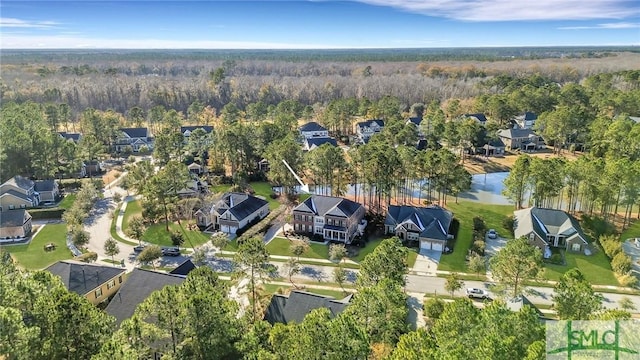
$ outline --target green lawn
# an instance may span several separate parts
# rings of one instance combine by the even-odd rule
[[[371,239],[367,242],[365,247],[359,250],[358,255],[350,259],[356,262],[360,262],[364,259],[366,255],[370,254],[385,238],[378,238],[376,239]],[[414,261],[415,263],[415,258]]]
[[[620,237],[621,241],[625,241],[627,239],[640,237],[640,221],[636,219],[636,221],[632,223],[630,227],[625,230],[621,235]]]
[[[250,184],[251,188],[255,191],[255,195],[263,196],[269,203],[269,209],[274,210],[280,206],[280,202],[276,199],[272,199],[270,196],[273,192],[271,183],[265,182],[254,182]]]
[[[269,242],[266,247],[268,252],[272,255],[293,256],[293,255],[289,250],[292,241],[285,238],[277,237]],[[311,242],[310,245],[309,250],[300,257],[304,258],[325,259],[329,259],[328,250],[328,246],[323,244],[315,243]]]
[[[125,211],[123,218],[122,228],[123,230],[128,228],[129,221],[135,216],[141,215],[142,211],[140,203],[140,201],[136,200],[128,202]]]
[[[58,261],[73,258],[72,254],[66,246],[66,224],[47,224],[29,244],[24,245],[8,246],[4,247],[22,267],[33,270],[42,269]],[[51,243],[57,245],[54,251],[44,251],[44,245]]]
[[[412,269],[415,264],[416,260],[417,260],[418,250],[414,248],[410,248],[407,257],[407,264],[409,269]]]
[[[164,246],[173,246],[170,236],[170,233],[166,231],[165,222],[160,223],[149,226],[142,237],[142,240],[149,243]],[[185,241],[182,246],[187,247],[197,247],[209,241],[210,240],[210,236],[199,231],[191,231],[185,229],[186,221],[184,221],[182,226],[176,223],[169,223],[169,229],[172,231],[178,231],[183,233]]]
[[[591,284],[598,285],[605,285],[620,286],[615,277],[610,265],[609,261],[603,251],[599,251],[590,256],[575,253],[565,252],[566,266],[549,264],[545,265],[545,272],[544,277],[549,280],[556,281],[567,271],[573,268],[578,268],[580,271]]]
[[[473,225],[473,217],[478,215],[482,216],[488,228],[494,228],[501,236],[508,236],[507,231],[502,226],[502,222],[504,218],[512,214],[514,209],[513,205],[491,205],[465,201],[459,201],[458,205],[452,202],[447,204],[447,208],[453,212],[455,218],[460,222],[460,226],[454,247],[453,253],[444,255],[441,257],[438,270],[448,271],[467,272],[467,267],[465,258],[472,241]]]
[[[215,194],[218,193],[222,193],[226,192],[230,189],[232,185],[230,184],[221,184],[217,185],[214,185],[210,186],[210,189],[211,193]]]
[[[68,210],[72,205],[74,202],[76,198],[76,194],[75,193],[71,193],[66,195],[65,196],[58,205],[58,207]]]

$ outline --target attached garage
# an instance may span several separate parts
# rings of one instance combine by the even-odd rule
[[[237,230],[237,227],[235,226],[225,225],[221,225],[221,231],[225,233],[235,234]]]
[[[433,242],[432,245],[432,250],[438,251],[442,252],[443,251],[443,247],[442,243],[438,242]]]
[[[425,240],[421,240],[420,243],[420,249],[423,250],[432,250],[442,252],[443,250],[443,245],[441,242],[435,241]]]

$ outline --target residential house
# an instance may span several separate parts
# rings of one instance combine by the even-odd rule
[[[89,160],[91,161],[86,161],[83,163],[84,169],[85,174],[88,176],[93,176],[97,174],[100,174],[105,171],[103,163],[97,160]]]
[[[515,238],[526,237],[531,244],[540,248],[547,259],[551,255],[550,248],[559,248],[574,252],[582,252],[588,248],[588,241],[578,222],[574,217],[562,210],[541,208],[537,207],[530,207],[530,208],[514,211],[514,232]]]
[[[428,250],[443,251],[446,246],[447,240],[453,238],[449,231],[453,218],[453,213],[438,206],[419,207],[390,205],[385,221],[385,233],[390,234],[394,234],[403,241],[414,242],[419,243],[420,250]]]
[[[535,113],[529,112],[525,112],[525,113],[517,116],[511,121],[516,124],[518,128],[523,129],[532,129],[535,124],[536,119],[537,121],[537,116]]]
[[[124,150],[126,146],[131,146],[133,152],[139,152],[144,145],[148,150],[153,150],[153,139],[147,127],[144,128],[121,128],[115,142],[115,148],[116,152],[120,152]]]
[[[41,202],[57,202],[61,197],[58,183],[54,180],[36,180],[34,187],[35,191],[39,193]]]
[[[330,311],[331,318],[335,317],[339,314],[349,305],[352,295],[350,295],[343,299],[339,300],[329,296],[324,296],[298,290],[292,290],[289,295],[275,294],[272,296],[271,301],[265,313],[264,320],[273,325],[277,323],[287,324],[291,322],[296,323],[301,323],[306,315],[315,309],[326,308]]]
[[[257,167],[258,171],[263,172],[268,172],[270,169],[270,165],[268,160],[264,158],[257,162]]]
[[[116,318],[116,325],[120,325],[122,321],[131,317],[134,313],[138,305],[148,298],[150,294],[167,286],[181,284],[185,279],[184,275],[169,274],[164,272],[159,272],[138,268],[134,268],[129,274],[127,280],[120,288],[105,309],[105,312]]]
[[[384,126],[384,120],[374,119],[373,120],[369,120],[362,122],[358,122],[356,125],[356,134],[360,142],[364,144],[368,143],[371,137],[375,134],[380,133]]]
[[[329,137],[329,133],[327,129],[318,123],[316,122],[308,122],[300,127],[299,129],[301,137],[304,139]]]
[[[502,140],[498,138],[499,139],[492,139],[480,149],[479,148],[477,152],[482,155],[489,156],[497,156],[504,155],[505,151],[505,145]]]
[[[18,210],[4,211],[0,213],[0,243],[10,242],[23,240],[31,235],[32,227],[32,217],[29,212],[23,209],[16,209]]]
[[[317,137],[313,138],[306,138],[304,139],[303,148],[304,151],[311,151],[319,147],[324,144],[328,144],[336,148],[337,144],[337,143],[336,139],[328,137]]]
[[[196,268],[195,264],[190,260],[192,259],[187,259],[177,267],[169,272],[169,274],[187,276],[190,272]]]
[[[92,303],[96,305],[106,301],[119,290],[124,280],[125,269],[108,265],[100,265],[70,260],[65,260],[57,262],[45,269],[55,275],[61,278],[62,282],[69,291],[73,292],[85,297]]]
[[[206,166],[204,165],[202,165],[196,162],[193,162],[187,166],[188,169],[190,173],[197,175],[201,175],[206,173],[207,171]]]
[[[81,136],[81,135],[82,134],[78,133],[58,132],[59,136],[64,139],[68,141],[72,141],[77,144],[79,143]]]
[[[365,213],[365,209],[361,204],[344,198],[318,195],[313,195],[300,204],[292,210],[293,218],[293,230],[297,233],[307,233],[316,234],[327,240],[340,241],[349,244],[355,235],[362,234],[367,223],[363,220]]]
[[[202,230],[219,230],[225,233],[236,234],[237,231],[245,228],[254,222],[258,221],[267,216],[270,211],[268,202],[266,200],[244,193],[229,192],[224,194],[221,199],[200,209],[195,213],[197,224]]]
[[[515,129],[511,128],[509,129],[505,129],[498,132],[499,137],[505,145],[506,149],[513,150],[520,150],[529,152],[544,148],[544,143],[537,134],[536,134],[530,129]]]
[[[39,193],[35,189],[35,184],[33,180],[17,175],[0,185],[0,211],[12,210],[13,209],[28,208],[38,206],[42,201]]]
[[[405,124],[408,125],[413,125],[416,129],[418,136],[422,138],[425,134],[422,131],[422,129],[420,125],[422,122],[423,118],[421,117],[411,117],[409,118],[408,118]]]
[[[477,121],[479,124],[484,126],[486,124],[487,120],[485,114],[481,113],[474,113],[470,114],[464,114],[463,113],[462,118],[471,118]]]
[[[180,131],[185,139],[188,139],[191,135],[191,133],[195,131],[197,129],[201,129],[207,134],[211,134],[213,131],[213,126],[201,125],[197,125],[195,126],[181,126]]]

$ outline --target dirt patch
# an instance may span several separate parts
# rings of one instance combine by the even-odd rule
[[[106,185],[112,182],[118,178],[121,174],[121,172],[117,170],[110,170],[102,177],[103,183]]]

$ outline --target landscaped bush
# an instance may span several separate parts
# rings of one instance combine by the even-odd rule
[[[32,215],[32,220],[45,219],[61,219],[66,209],[58,208],[50,208],[48,209],[30,209],[26,210]]]
[[[619,252],[611,261],[611,266],[614,272],[620,275],[626,274],[631,272],[632,266],[632,261],[630,257],[623,252]]]
[[[512,237],[513,235],[514,237],[515,219],[513,215],[510,216],[506,217],[505,217],[502,222],[502,225],[504,229],[508,230]]]
[[[616,255],[622,252],[622,245],[620,241],[616,237],[612,235],[603,235],[599,237],[600,245],[605,253],[609,259],[613,259]]]
[[[614,225],[606,220],[600,217],[596,216],[583,215],[581,219],[581,225],[587,235],[594,239],[599,239],[603,235],[611,235],[616,234],[616,230]]]
[[[618,276],[618,280],[621,286],[626,287],[635,287],[638,283],[638,278],[632,274],[628,273],[623,275]]]
[[[549,263],[560,265],[564,265],[564,260],[562,255],[558,253],[554,253],[556,254],[552,254],[550,258],[548,260]]]
[[[74,258],[76,260],[84,262],[91,263],[97,261],[98,256],[97,253],[93,252],[89,252],[80,255]]]
[[[471,251],[481,256],[484,256],[486,245],[485,241],[481,240],[477,240],[475,241],[474,241],[471,247]]]
[[[475,216],[473,219],[473,228],[474,232],[485,233],[487,229],[485,222],[483,218],[479,216]]]
[[[423,310],[423,315],[428,318],[434,320],[439,319],[439,318],[444,310],[445,305],[444,301],[438,298],[431,298],[424,303]]]

